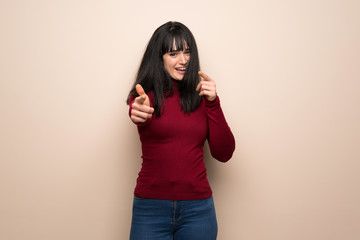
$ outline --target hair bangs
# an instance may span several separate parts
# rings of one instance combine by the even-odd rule
[[[164,40],[162,48],[162,54],[164,54],[168,52],[177,51],[182,51],[187,49],[191,49],[191,42],[189,38],[184,33],[176,32],[178,33],[174,33],[167,36],[166,37]]]

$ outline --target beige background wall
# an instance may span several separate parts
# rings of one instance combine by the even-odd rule
[[[140,147],[136,129],[128,118],[125,101],[147,41],[158,26],[169,20],[181,21],[191,29],[197,39],[203,71],[216,80],[224,111],[236,138],[237,148],[232,160],[226,164],[218,163],[207,154],[208,175],[213,188],[219,223],[219,240],[360,240],[360,125],[360,2],[356,0],[312,0],[196,1],[64,0],[60,1],[32,0],[0,0],[0,145],[0,240],[104,240],[127,239],[130,225],[133,188],[140,165]]]

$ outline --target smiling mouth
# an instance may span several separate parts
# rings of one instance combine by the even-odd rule
[[[175,68],[177,71],[184,72],[186,71],[186,67],[183,67],[179,68]]]

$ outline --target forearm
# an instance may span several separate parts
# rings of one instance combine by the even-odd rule
[[[205,101],[205,105],[207,110],[209,130],[208,135],[208,139],[211,155],[216,159],[222,162],[228,161],[232,156],[235,149],[235,140],[231,130],[226,120],[221,107],[219,97],[218,97],[213,101]]]

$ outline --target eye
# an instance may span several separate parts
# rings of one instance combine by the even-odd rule
[[[177,53],[175,52],[171,52],[170,51],[169,56],[173,57],[177,56]]]
[[[189,49],[188,49],[184,51],[184,54],[190,55],[191,54],[191,50]]]

